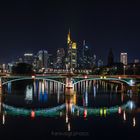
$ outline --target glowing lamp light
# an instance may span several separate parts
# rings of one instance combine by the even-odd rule
[[[78,109],[77,112],[77,116],[81,115],[80,114]]]
[[[121,114],[122,110],[120,106],[118,109],[118,113]]]
[[[121,79],[121,77],[117,77],[120,79]]]
[[[103,109],[100,109],[100,114],[102,117],[103,113]]]
[[[85,108],[84,113],[84,118],[88,117],[87,116],[87,110]]]
[[[32,79],[35,79],[35,77],[36,76],[32,75]]]
[[[5,114],[3,114],[2,119],[2,123],[4,126],[5,122]]]
[[[60,118],[62,116],[62,112],[60,112]]]
[[[136,120],[134,116],[133,121],[133,127],[137,126],[136,125]]]
[[[35,111],[31,111],[31,118],[34,118],[35,116]]]
[[[126,120],[126,114],[124,110],[123,114],[123,118],[125,122]]]
[[[87,79],[87,75],[85,75],[84,78]]]
[[[130,83],[130,85],[134,85],[134,82],[131,78]]]
[[[68,131],[70,131],[71,130],[70,123],[68,123]]]
[[[104,116],[106,116],[107,112],[105,107],[104,112]]]
[[[106,79],[106,76],[104,76],[104,79]]]
[[[102,75],[100,78],[103,79]]]

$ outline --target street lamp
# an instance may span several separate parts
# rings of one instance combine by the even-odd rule
[[[123,73],[125,76],[125,71],[126,67],[124,64],[123,69]]]

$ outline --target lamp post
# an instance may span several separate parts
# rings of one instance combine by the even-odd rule
[[[125,76],[125,71],[126,67],[124,64],[123,69],[123,73]]]
[[[135,76],[135,71],[136,65],[134,63],[133,68],[133,73]]]

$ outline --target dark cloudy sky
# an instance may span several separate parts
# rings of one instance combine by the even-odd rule
[[[81,45],[83,40],[85,39],[89,47],[92,47],[93,51],[97,56],[97,58],[102,58],[106,63],[109,48],[112,48],[115,56],[115,60],[118,61],[119,59],[119,53],[122,51],[128,52],[128,57],[131,62],[134,58],[140,58],[140,9],[140,5],[133,0],[132,2],[124,1],[118,1],[112,0],[108,1],[94,0],[64,0],[66,1],[58,0],[52,0],[40,1],[42,0],[34,1],[27,0],[21,1],[20,0],[14,1],[8,1],[4,0],[3,2],[0,2],[0,63],[9,62],[22,55],[26,52],[32,52],[34,53],[41,49],[46,49],[51,53],[55,54],[55,50],[60,47],[66,47],[67,32],[70,26],[71,30],[71,35],[73,40],[77,42],[79,46]]]

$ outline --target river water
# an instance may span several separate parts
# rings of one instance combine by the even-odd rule
[[[31,139],[35,138],[40,139],[46,139],[49,137],[88,137],[92,137],[96,139],[105,138],[115,138],[122,139],[135,138],[139,136],[140,124],[140,98],[139,93],[125,92],[110,89],[106,87],[101,83],[95,84],[88,83],[85,87],[84,82],[83,84],[77,85],[75,89],[66,89],[60,84],[55,83],[42,80],[38,80],[34,81],[30,80],[23,80],[25,81],[20,81],[9,83],[3,86],[0,90],[0,133],[2,138],[8,139],[12,138],[21,139]]]

